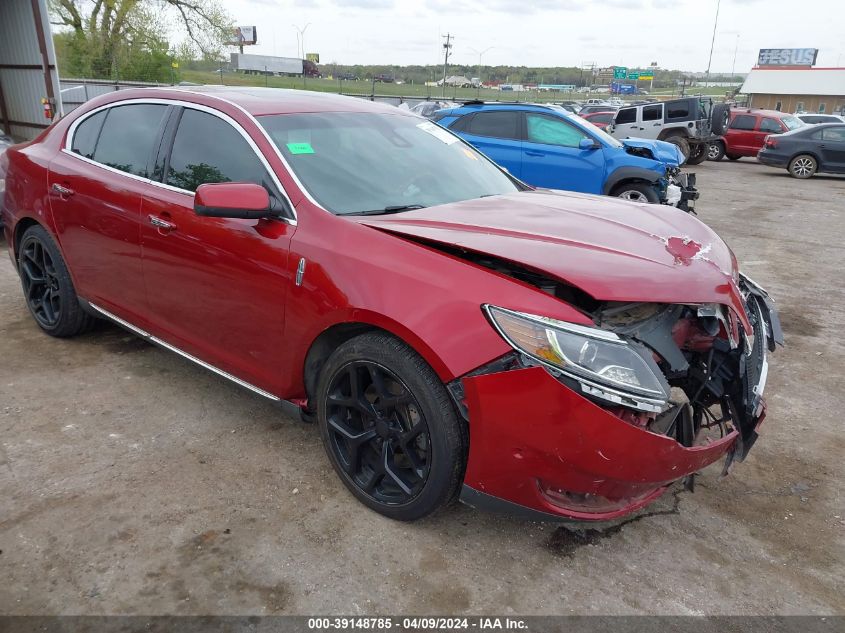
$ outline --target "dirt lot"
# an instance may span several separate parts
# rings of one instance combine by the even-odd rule
[[[788,346],[773,357],[768,388],[770,411],[764,434],[747,460],[722,481],[718,465],[703,472],[694,495],[678,489],[632,520],[603,531],[580,531],[481,513],[462,506],[417,524],[398,524],[366,510],[350,496],[329,467],[315,428],[285,417],[274,405],[184,360],[107,325],[77,340],[55,340],[40,333],[25,309],[16,275],[4,253],[0,266],[0,557],[0,614],[26,614],[517,613],[521,614],[660,613],[678,614],[845,613],[845,519],[842,427],[845,313],[842,273],[845,268],[845,178],[818,176],[807,182],[745,160],[699,165],[700,216],[731,244],[748,275],[772,291],[781,311]]]

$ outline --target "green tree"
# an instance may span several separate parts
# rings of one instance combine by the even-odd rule
[[[63,73],[96,78],[154,80],[167,80],[170,74],[170,59],[167,42],[164,36],[171,24],[178,25],[191,43],[204,56],[219,56],[225,41],[231,38],[232,21],[216,0],[50,0],[52,22],[66,28],[55,36]]]

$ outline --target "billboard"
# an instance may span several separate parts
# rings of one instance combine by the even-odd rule
[[[234,28],[232,38],[227,44],[235,46],[253,45],[257,43],[257,32],[255,26],[240,26]]]
[[[316,64],[320,64],[320,58],[319,53],[307,53],[306,56],[306,60],[312,62]]]
[[[817,58],[818,49],[810,48],[799,48],[795,49],[760,49],[757,66],[814,66]]]

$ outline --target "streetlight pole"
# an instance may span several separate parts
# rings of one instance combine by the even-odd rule
[[[312,23],[307,23],[304,27],[300,28],[300,27],[292,23],[292,27],[296,29],[298,33],[298,46],[301,46],[301,53],[300,57],[303,62],[303,69],[302,73],[303,77],[303,89],[306,85],[305,53],[305,43],[304,36],[306,31],[311,24]]]
[[[711,41],[711,46],[707,69],[706,74],[705,84],[709,82],[710,73],[711,69],[712,58],[714,47],[720,6],[720,0],[717,0],[717,5],[715,18],[714,22],[713,33]]]
[[[731,77],[732,83],[735,75],[735,67],[739,41],[740,37],[740,33],[736,33],[736,41],[734,54],[732,68]]]
[[[443,44],[444,52],[443,82],[442,87],[442,99],[445,100],[446,96],[446,77],[448,62],[452,46],[451,40],[453,39],[449,32],[445,37],[445,43]]]
[[[479,83],[477,87],[477,98],[479,98],[480,92],[481,78],[482,80],[481,74],[482,58],[485,53],[495,48],[495,46],[491,46],[481,51],[479,51],[471,47],[468,49],[478,54],[479,58],[478,67],[478,75]]]

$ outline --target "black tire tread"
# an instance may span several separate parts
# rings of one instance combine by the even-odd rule
[[[55,328],[49,329],[39,326],[46,334],[59,338],[66,338],[75,336],[88,331],[95,325],[97,319],[84,310],[78,299],[69,271],[58,247],[50,234],[41,225],[35,225],[27,228],[21,239],[21,246],[30,239],[38,239],[48,251],[56,268],[62,294],[62,310],[59,322]]]
[[[438,512],[455,503],[459,495],[464,476],[468,450],[468,430],[464,421],[458,415],[451,398],[442,382],[428,363],[416,352],[401,340],[383,331],[373,331],[359,335],[341,344],[332,354],[322,367],[317,387],[317,419],[324,445],[333,467],[349,490],[363,503],[372,509],[390,518],[405,521],[416,520]],[[424,394],[412,389],[421,406],[426,407],[425,399],[430,398],[434,415],[440,415],[441,425],[426,412],[426,417],[432,437],[436,431],[444,433],[451,464],[445,483],[436,498],[419,507],[413,507],[419,496],[408,504],[400,506],[387,506],[376,502],[359,491],[347,479],[333,458],[327,440],[325,399],[324,395],[328,387],[328,383],[335,371],[350,360],[362,358],[381,363],[396,373],[411,388],[411,382],[420,381]]]

